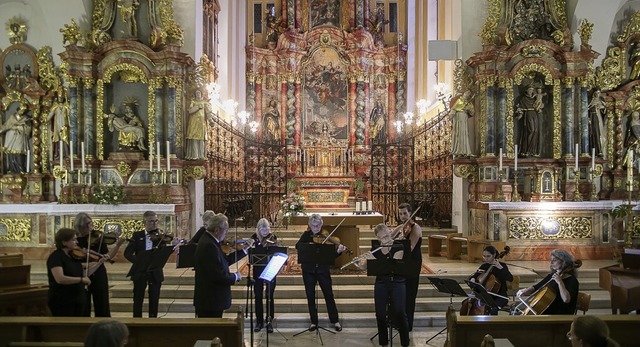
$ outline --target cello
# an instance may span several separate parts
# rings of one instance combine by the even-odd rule
[[[461,306],[460,315],[467,315],[471,316],[478,315],[485,315],[487,310],[487,306],[474,296],[472,296],[462,301]],[[499,280],[491,273],[496,264],[492,264],[483,274],[478,277],[478,282],[490,293],[496,294],[500,291],[501,285]],[[499,260],[510,252],[510,246],[505,246],[503,251],[496,255],[495,260]]]
[[[529,296],[526,300],[520,299],[522,304],[526,307],[521,313],[521,315],[540,315],[553,303],[559,293],[554,290],[550,284],[554,280],[553,277],[536,291]],[[582,260],[576,260],[575,262],[558,273],[561,278],[567,273],[572,271],[582,265]]]

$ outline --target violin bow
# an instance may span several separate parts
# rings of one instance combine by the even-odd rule
[[[404,223],[396,227],[395,229],[399,229],[398,230],[393,237],[393,239],[395,239],[397,238],[404,227],[417,213],[420,210],[421,206],[418,206],[418,207]]]
[[[326,242],[332,235],[340,226],[346,219],[346,217],[344,217],[338,225],[334,228],[332,232],[328,234],[324,240],[323,240],[321,244],[325,244]]]

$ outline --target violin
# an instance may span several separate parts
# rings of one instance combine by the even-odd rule
[[[104,233],[100,231],[96,230],[92,230],[91,233],[91,244],[94,245],[104,244],[107,245],[111,245],[117,242],[120,237],[115,233],[110,232]]]
[[[341,245],[340,240],[339,238],[335,236],[331,236],[330,234],[323,230],[321,233],[313,235],[312,238],[313,242],[316,243],[320,244],[324,244],[328,242],[337,246]],[[351,256],[352,252],[349,248],[345,246],[345,252]]]
[[[173,239],[174,238],[172,234],[163,232],[157,229],[148,232],[151,241],[156,248],[160,246],[164,246],[171,243]]]
[[[86,249],[79,248],[75,248],[69,251],[69,255],[74,259],[80,261],[86,261],[88,256],[89,261],[93,262],[97,262],[104,257],[99,253],[95,251],[91,250],[87,251]]]
[[[277,243],[277,236],[273,233],[269,233],[267,236],[263,237],[260,243],[263,247],[268,247],[272,245],[276,245]]]
[[[229,239],[225,239],[220,243],[223,253],[228,254],[233,253],[231,252],[242,250],[249,247],[253,244],[250,240],[241,239],[237,240]]]

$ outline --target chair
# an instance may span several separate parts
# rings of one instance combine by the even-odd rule
[[[589,307],[591,299],[591,295],[583,292],[579,292],[578,294],[576,308],[576,314],[578,310],[579,311],[582,311],[584,316],[589,309]]]
[[[506,282],[507,284],[508,295],[512,296],[515,301],[515,296],[516,292],[521,288],[519,288],[520,280],[520,276],[518,275],[514,275],[513,277],[513,281],[509,282]]]

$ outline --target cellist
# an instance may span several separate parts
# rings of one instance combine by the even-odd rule
[[[575,261],[573,257],[568,251],[561,249],[556,249],[550,252],[551,257],[550,264],[551,273],[546,276],[539,282],[531,287],[519,290],[516,295],[520,297],[523,295],[530,295],[536,292],[544,286],[550,286],[551,290],[556,294],[554,299],[546,309],[538,314],[552,315],[555,314],[575,314],[578,293],[579,291],[579,284],[576,270],[581,264],[580,260]]]
[[[490,308],[489,314],[493,315],[497,315],[499,309],[503,307],[508,303],[507,294],[507,282],[513,281],[513,276],[505,263],[498,261],[497,257],[499,253],[497,249],[493,246],[489,245],[483,249],[483,264],[470,276],[469,281],[482,284],[488,292],[492,292],[498,295],[493,297],[494,301],[499,306]],[[498,283],[488,283],[496,281]]]

